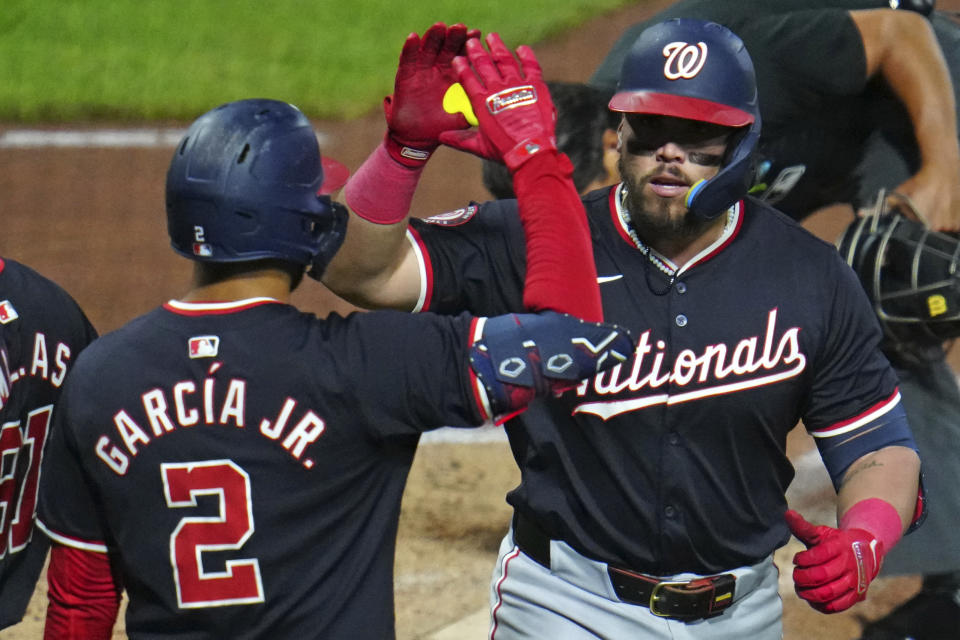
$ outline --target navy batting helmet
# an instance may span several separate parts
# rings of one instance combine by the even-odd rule
[[[303,113],[287,102],[265,99],[247,99],[221,105],[199,117],[190,127],[174,153],[166,178],[166,208],[171,245],[178,253],[195,260],[214,262],[235,262],[274,258],[312,267],[310,274],[317,278],[343,241],[347,217],[346,209],[326,195],[343,185],[348,173],[343,165],[321,156],[315,131]]]
[[[727,28],[718,24],[694,19],[671,19],[645,29],[631,47],[623,63],[617,90],[608,107],[617,112],[653,114],[702,121],[743,130],[731,142],[723,168],[712,179],[694,184],[687,194],[686,203],[692,213],[705,218],[715,218],[746,194],[753,175],[753,155],[760,133],[760,115],[753,63],[742,41]]]

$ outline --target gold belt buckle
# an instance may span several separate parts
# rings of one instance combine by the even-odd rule
[[[661,589],[667,586],[678,585],[684,585],[689,583],[689,581],[663,581],[655,584],[651,593],[648,605],[649,610],[656,616],[661,617],[671,617],[672,614],[658,611],[656,607],[656,603],[659,597],[659,593]]]

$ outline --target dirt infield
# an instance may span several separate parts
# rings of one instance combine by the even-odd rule
[[[182,293],[191,267],[168,248],[163,207],[163,182],[171,148],[0,148],[0,213],[3,225],[0,254],[27,263],[71,291],[100,332],[106,332]],[[452,624],[486,606],[488,580],[500,538],[506,530],[510,512],[503,496],[520,478],[504,441],[479,444],[424,444],[417,455],[403,503],[396,569],[397,626],[399,640],[426,639]],[[861,621],[878,617],[917,590],[917,578],[880,579],[871,589],[871,598],[850,612],[828,617],[816,613],[792,593],[789,558],[797,548],[792,545],[778,553],[785,610],[785,637],[809,640],[844,640],[857,637]],[[584,80],[595,67],[624,27],[670,3],[662,0],[636,5],[590,22],[567,36],[535,46],[548,80]],[[488,199],[481,183],[478,160],[443,148],[429,164],[414,203],[414,211],[425,214],[456,208],[469,200]],[[316,122],[324,136],[324,152],[355,168],[378,142],[384,129],[380,112],[346,123]],[[815,472],[802,472],[792,490],[791,504],[814,518],[830,519],[831,494]],[[352,311],[352,307],[309,280],[294,295],[295,304],[319,314]],[[41,638],[46,586],[41,582],[25,621],[0,633],[1,640]],[[808,224],[815,233],[831,240],[849,218],[834,211],[816,217]],[[791,436],[791,454],[798,459],[811,448],[805,434]],[[185,123],[149,123],[151,127],[183,128]],[[483,638],[486,626],[482,626],[463,638]],[[114,637],[124,638],[121,622]],[[0,133],[14,128],[0,125]]]

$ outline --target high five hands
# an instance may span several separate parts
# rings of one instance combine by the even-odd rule
[[[483,157],[502,161],[513,170],[541,151],[556,151],[555,130],[556,112],[542,76],[542,70],[532,50],[526,46],[517,47],[515,57],[495,32],[483,38],[489,50],[485,49],[476,30],[469,30],[462,24],[435,23],[421,36],[415,33],[408,35],[401,52],[393,93],[383,100],[387,125],[386,148],[394,160],[413,169],[422,166],[441,143]]]

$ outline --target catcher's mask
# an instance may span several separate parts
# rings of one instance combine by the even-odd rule
[[[186,257],[205,262],[237,262],[274,258],[311,267],[310,274],[317,279],[343,241],[347,218],[346,209],[327,195],[344,184],[348,173],[345,166],[321,155],[315,131],[301,110],[285,102],[265,99],[247,99],[221,105],[196,119],[179,144],[169,166],[166,183],[166,209],[172,248]]]
[[[726,27],[712,22],[676,18],[646,28],[635,41],[624,60],[616,93],[609,102],[609,108],[616,112],[654,114],[701,121],[739,129],[730,142],[723,168],[711,179],[694,184],[685,198],[690,213],[708,219],[717,217],[746,194],[753,175],[753,153],[760,135],[761,122],[753,63],[742,41]]]
[[[932,231],[922,223],[911,219],[896,211],[884,211],[882,191],[873,212],[857,219],[847,228],[836,243],[840,253],[858,275],[874,307],[887,339],[895,347],[934,347],[960,335],[960,239],[954,235]]]

